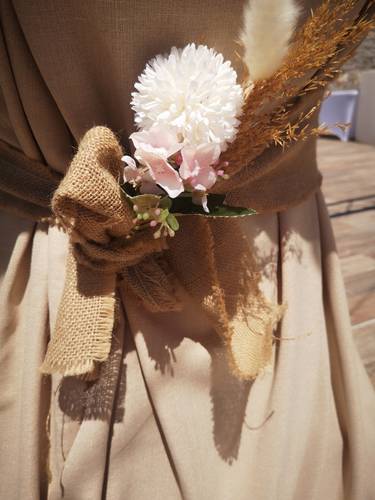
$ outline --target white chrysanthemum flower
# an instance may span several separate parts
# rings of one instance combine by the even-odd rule
[[[132,95],[132,108],[135,112],[135,121],[139,129],[148,129],[156,124],[169,126],[178,134],[179,140],[183,141],[188,145],[196,145],[204,143],[215,143],[220,145],[221,152],[226,149],[226,144],[234,140],[239,122],[238,117],[241,112],[243,101],[243,92],[241,87],[237,82],[237,75],[230,62],[224,60],[223,55],[208,47],[189,44],[183,49],[172,48],[169,56],[158,56],[148,63],[144,71],[135,85],[136,90]]]

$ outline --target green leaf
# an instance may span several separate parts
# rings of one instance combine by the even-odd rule
[[[239,217],[244,216],[253,215],[257,214],[256,210],[239,207],[232,207],[224,205],[223,206],[214,208],[208,213],[204,212],[203,214],[207,217]]]
[[[208,203],[209,213],[205,212],[202,206],[194,204],[192,201],[191,195],[180,196],[172,200],[172,206],[169,211],[177,216],[193,214],[208,217],[238,217],[257,214],[257,212],[253,209],[241,207],[232,207],[224,204],[225,195],[209,194],[208,197]]]
[[[159,204],[160,208],[165,209],[170,209],[172,205],[172,200],[168,197],[166,196],[161,199]]]
[[[159,205],[160,197],[156,195],[146,194],[141,194],[143,195],[132,196],[126,195],[127,199],[131,202],[133,206],[137,204],[138,210],[138,212],[142,213],[145,212],[151,208],[155,208]]]
[[[209,213],[205,212],[202,206],[193,203],[191,193],[182,193],[179,197],[172,199],[167,196],[161,197],[157,195],[145,194],[131,196],[124,191],[126,197],[132,205],[138,205],[138,213],[142,213],[146,212],[151,208],[161,207],[162,211],[159,218],[163,221],[167,221],[168,225],[175,231],[174,227],[178,224],[175,216],[173,222],[169,222],[168,218],[172,213],[178,216],[187,215],[199,215],[207,217],[239,217],[257,214],[256,210],[242,207],[232,207],[224,204],[225,199],[225,195],[212,194],[208,194],[208,203]]]
[[[169,215],[169,213],[168,209],[163,209],[161,212],[160,216],[160,220],[162,221],[166,221]]]
[[[176,232],[179,228],[179,224],[177,218],[172,214],[170,212],[166,220],[166,221],[171,229]]]

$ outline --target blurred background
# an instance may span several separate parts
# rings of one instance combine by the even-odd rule
[[[353,327],[353,334],[361,356],[375,388],[375,31],[372,31],[358,49],[354,57],[345,65],[343,73],[330,89],[331,93],[322,106],[320,114],[320,123],[328,126],[323,136],[318,140],[318,162],[323,175],[323,189],[332,221],[346,287]]]

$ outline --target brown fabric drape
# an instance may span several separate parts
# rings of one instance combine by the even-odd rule
[[[0,497],[12,499],[57,499],[150,498],[199,500],[218,499],[297,500],[301,499],[360,500],[375,497],[372,470],[375,464],[374,397],[353,345],[343,286],[329,222],[320,193],[289,210],[240,220],[241,233],[248,242],[261,273],[261,288],[269,301],[289,304],[279,329],[270,369],[253,383],[236,380],[226,369],[224,347],[199,307],[181,290],[181,311],[152,314],[140,305],[124,280],[117,285],[121,300],[111,352],[96,382],[55,375],[43,378],[39,370],[49,336],[54,327],[64,284],[68,239],[59,229],[1,214],[0,232],[8,237],[1,247],[0,336],[0,475]],[[94,125],[105,125],[118,133],[124,148],[133,129],[133,117],[129,105],[131,88],[147,61],[154,55],[193,41],[211,46],[233,59],[244,0],[175,1],[53,0],[2,0],[0,4],[0,137],[12,155],[21,153],[38,164],[50,166],[41,175],[40,187],[42,200],[55,189],[55,178],[64,174],[84,133]],[[290,173],[290,184],[299,168],[309,164],[317,177],[314,140],[294,148],[285,171]],[[11,203],[20,214],[25,202],[15,194],[10,158],[3,169],[7,187],[0,195],[1,206]],[[284,195],[265,177],[265,184],[255,184],[254,202],[261,211],[264,188],[270,199]],[[302,1],[301,21],[319,1]],[[38,217],[46,212],[33,203],[30,208]],[[40,182],[31,171],[25,182]],[[48,440],[46,425],[48,411],[50,426]],[[357,12],[365,2],[357,1]]]

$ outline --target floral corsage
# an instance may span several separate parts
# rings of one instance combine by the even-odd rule
[[[131,105],[135,113],[135,122],[139,130],[129,137],[135,149],[133,156],[126,155],[122,159],[125,164],[123,189],[134,210],[135,215],[134,222],[137,230],[150,225],[154,230],[154,237],[173,236],[179,227],[178,216],[186,214],[195,214],[218,217],[238,216],[253,214],[255,210],[226,206],[222,195],[210,194],[210,189],[222,179],[227,179],[226,168],[229,163],[220,161],[221,154],[235,138],[243,103],[243,89],[237,82],[237,75],[230,62],[224,60],[223,55],[207,47],[190,44],[182,49],[173,48],[167,57],[158,56],[148,63],[135,86],[136,91],[132,95]]]

